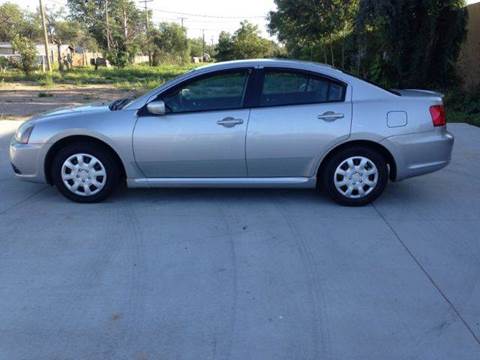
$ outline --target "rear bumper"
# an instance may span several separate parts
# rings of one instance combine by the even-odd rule
[[[419,133],[389,137],[383,140],[382,144],[390,150],[396,162],[396,180],[400,180],[433,172],[441,169],[448,165],[450,161],[454,143],[454,137],[444,128],[438,128],[428,132]]]
[[[39,144],[21,144],[17,142],[12,138],[9,149],[10,161],[16,177],[20,179],[33,182],[44,183],[45,181],[44,173],[42,163],[43,165],[42,156],[43,145]]]

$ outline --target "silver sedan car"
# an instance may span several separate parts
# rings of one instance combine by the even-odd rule
[[[55,185],[64,196],[78,202],[95,202],[103,200],[122,182],[131,187],[251,187],[317,188],[324,191],[334,200],[343,205],[364,205],[374,200],[384,191],[388,180],[397,181],[438,170],[449,164],[454,138],[447,130],[441,94],[423,90],[387,90],[326,65],[307,62],[280,60],[248,60],[220,63],[193,70],[136,99],[121,99],[108,104],[95,104],[61,109],[39,115],[21,125],[11,142],[10,157],[13,169],[18,178]]]

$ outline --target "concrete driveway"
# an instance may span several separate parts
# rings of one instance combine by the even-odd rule
[[[262,190],[142,190],[123,191],[104,204],[78,205],[65,200],[51,187],[15,181],[7,157],[8,140],[18,122],[0,122],[0,359],[261,359],[456,360],[480,358],[480,129],[461,124],[448,126],[457,138],[453,162],[447,169],[434,174],[390,185],[383,197],[372,206],[361,208],[342,208],[310,191]]]

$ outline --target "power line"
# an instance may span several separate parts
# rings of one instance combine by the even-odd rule
[[[50,0],[47,2],[52,3],[52,2],[60,6],[65,7],[67,5],[65,1],[59,0]]]
[[[212,18],[215,19],[247,19],[262,18],[264,19],[268,17],[264,15],[254,16],[225,16],[213,15],[193,13],[179,12],[154,8],[151,10],[155,11],[168,14],[180,15],[194,17]]]
[[[210,25],[214,24],[218,26],[239,26],[240,21],[216,21],[212,22],[212,20],[208,21],[209,20],[196,20],[188,18],[183,18],[185,27],[192,25],[201,27]],[[180,17],[167,17],[157,15],[153,17],[156,22],[173,22],[182,23]]]

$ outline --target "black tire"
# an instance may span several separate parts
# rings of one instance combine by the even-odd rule
[[[62,195],[73,201],[81,203],[94,203],[103,201],[116,189],[120,182],[121,173],[118,165],[114,157],[109,150],[99,144],[88,142],[77,142],[68,145],[60,149],[55,156],[51,168],[51,176],[53,183]],[[105,183],[102,189],[98,192],[90,196],[82,195],[78,195],[71,191],[64,183],[62,179],[62,168],[65,161],[75,154],[84,154],[93,156],[99,160],[105,169],[106,175]]]
[[[346,206],[364,206],[376,200],[384,191],[388,181],[388,165],[383,155],[374,150],[367,147],[356,146],[349,148],[343,149],[332,156],[325,165],[321,174],[319,174],[320,178],[318,182],[321,189],[325,190],[331,199],[340,204]],[[372,162],[376,167],[378,171],[378,177],[377,182],[366,196],[358,198],[351,198],[340,192],[335,185],[335,173],[338,167],[346,160],[350,158],[360,156],[366,158]]]

